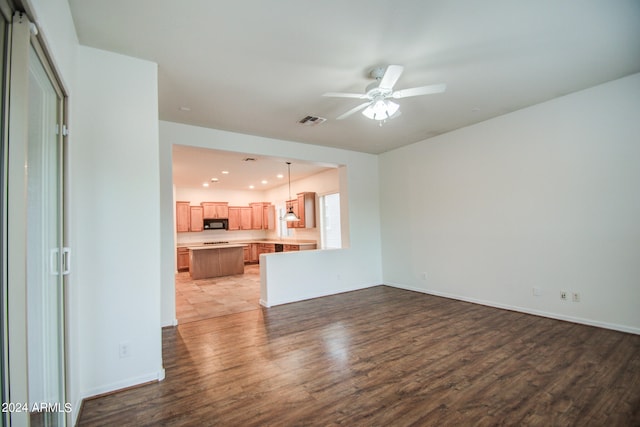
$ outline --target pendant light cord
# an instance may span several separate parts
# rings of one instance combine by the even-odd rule
[[[291,196],[290,179],[290,166],[291,162],[286,162],[288,166],[288,178],[289,196],[289,200],[291,200]]]

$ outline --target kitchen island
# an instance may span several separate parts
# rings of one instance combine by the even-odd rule
[[[206,245],[189,247],[189,273],[193,279],[200,279],[240,274],[244,274],[244,250],[245,244],[222,244],[218,245]]]

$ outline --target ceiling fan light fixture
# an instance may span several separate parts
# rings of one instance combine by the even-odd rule
[[[385,120],[392,116],[397,112],[399,108],[399,104],[392,101],[383,99],[379,99],[374,102],[362,111],[362,114],[366,117],[373,120]]]

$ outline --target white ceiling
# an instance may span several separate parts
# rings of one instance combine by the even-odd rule
[[[173,145],[173,184],[178,187],[201,188],[206,182],[209,189],[239,190],[246,191],[264,191],[277,187],[288,184],[288,168],[286,162],[291,162],[291,182],[325,171],[335,165],[315,164],[288,159],[260,156],[254,154],[202,149],[202,148],[180,145]],[[219,180],[212,183],[213,177]],[[224,175],[223,171],[229,172]]]
[[[286,140],[330,146],[371,153],[380,153],[640,71],[640,0],[593,0],[569,1],[547,0],[326,0],[315,2],[295,0],[179,0],[69,0],[81,44],[158,62],[160,118],[164,120]],[[359,104],[362,100],[321,97],[324,92],[362,92],[371,81],[367,74],[374,65],[399,64],[406,68],[395,87],[399,89],[446,82],[445,93],[398,100],[402,114],[382,126],[358,113],[339,121],[334,118]],[[309,114],[327,118],[325,124],[304,127],[296,122]]]

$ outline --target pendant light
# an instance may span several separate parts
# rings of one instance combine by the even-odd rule
[[[288,166],[288,177],[289,195],[289,199],[287,202],[287,213],[281,219],[288,222],[293,221],[300,221],[300,219],[293,211],[293,205],[288,201],[292,199],[291,198],[290,172],[290,168],[291,162],[286,162]]]

